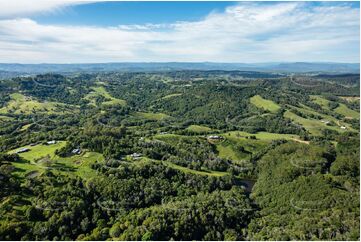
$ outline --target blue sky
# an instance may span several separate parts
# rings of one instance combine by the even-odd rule
[[[237,4],[234,2],[100,2],[90,4],[78,5],[56,13],[34,16],[34,20],[44,23],[51,24],[73,24],[82,25],[105,26],[114,26],[122,24],[137,24],[154,23],[158,24],[163,23],[172,23],[178,21],[198,21],[211,12],[222,12],[225,8]]]
[[[39,0],[32,2],[25,0],[11,1],[0,1],[0,62],[35,63],[130,62],[202,61],[223,62],[242,62],[246,63],[263,62],[287,62],[302,61],[325,62],[359,62],[360,29],[359,22],[359,2],[122,2],[63,0]]]

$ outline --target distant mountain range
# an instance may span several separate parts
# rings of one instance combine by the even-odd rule
[[[161,71],[184,70],[220,70],[233,71],[231,70],[246,71],[273,72],[302,73],[360,73],[360,67],[359,63],[331,63],[327,62],[323,63],[301,62],[269,63],[225,63],[203,62],[161,62],[149,62],[137,63],[125,62],[123,63],[113,63],[71,64],[28,64],[6,63],[0,63],[0,71],[3,76],[11,76],[16,73],[19,74],[37,74],[51,72],[61,73],[84,72],[113,71]]]

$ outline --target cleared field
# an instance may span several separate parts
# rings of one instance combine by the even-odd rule
[[[27,124],[23,126],[22,126],[20,130],[20,131],[24,131],[28,129],[31,125],[32,124]]]
[[[233,161],[239,161],[247,159],[253,154],[259,151],[264,148],[270,143],[272,139],[270,136],[262,140],[247,139],[246,136],[254,135],[244,132],[233,131],[222,134],[221,135],[225,138],[223,142],[218,142],[214,144],[220,158],[229,159]],[[200,139],[200,136],[188,136],[172,134],[166,134],[162,135],[155,135],[154,138],[171,144],[177,144],[180,139]],[[290,139],[294,138],[298,138],[298,135],[285,135]],[[266,137],[269,133],[260,133],[258,137]],[[244,136],[238,136],[237,133],[239,133]]]
[[[205,126],[197,125],[189,125],[191,126],[187,127],[187,130],[195,132],[207,132],[213,130],[210,128]]]
[[[306,119],[299,116],[295,114],[290,111],[286,111],[284,114],[284,117],[288,118],[297,123],[301,125],[313,135],[314,135],[318,136],[322,134],[322,130],[327,129],[334,130],[339,132],[343,132],[347,131],[342,129],[338,126],[328,126],[324,123],[321,122],[321,120],[310,119]],[[348,126],[347,130],[354,130]]]
[[[97,97],[102,96],[107,99],[111,99],[108,101],[102,102],[102,105],[120,105],[124,106],[126,105],[126,101],[124,100],[115,98],[110,95],[103,86],[100,86],[96,87],[92,87],[92,88],[94,91],[88,94],[83,98],[90,101],[90,104],[96,106],[96,101],[95,101]]]
[[[51,145],[41,145],[41,144],[33,146],[25,146],[12,150],[7,153],[11,154],[14,153],[18,150],[22,148],[28,148],[31,150],[30,151],[22,153],[19,154],[19,156],[29,161],[30,161],[30,163],[26,161],[20,162],[15,162],[11,163],[18,169],[14,173],[20,177],[24,177],[26,173],[34,171],[42,171],[45,169],[40,166],[35,165],[34,161],[43,157],[48,156],[51,158],[55,158],[55,150],[65,146],[66,142],[64,141],[59,141],[58,143]]]
[[[339,98],[341,98],[349,102],[355,102],[355,101],[359,102],[360,101],[360,97],[356,97],[344,96],[339,96]]]
[[[303,113],[307,114],[311,114],[320,116],[325,120],[334,122],[337,126],[327,126],[326,124],[322,125],[325,126],[330,129],[334,129],[334,130],[343,132],[344,130],[341,129],[340,126],[345,126],[348,130],[352,131],[356,131],[351,127],[351,125],[336,118],[332,116],[316,112],[316,111],[309,107],[304,105],[301,106],[304,108],[300,108],[292,106],[290,107],[292,107]],[[309,119],[315,121],[323,123],[319,120],[315,119]]]
[[[218,156],[222,158],[229,159],[233,161],[239,161],[247,159],[253,154],[256,153],[266,147],[270,143],[272,139],[262,140],[258,139],[258,140],[246,138],[254,135],[245,132],[233,131],[232,132],[228,132],[221,135],[225,138],[225,141],[216,145],[216,148],[218,152]]]
[[[190,136],[174,134],[158,134],[153,136],[154,138],[154,139],[166,142],[172,144],[177,144],[181,139],[190,140],[198,139],[201,137],[197,136]],[[204,139],[205,141],[205,138]]]
[[[14,175],[18,177],[25,177],[26,175],[27,174],[37,172],[39,173],[43,171],[44,169],[31,163],[28,161],[23,161],[21,162],[12,162],[12,164],[15,168]]]
[[[74,173],[75,174],[81,177],[86,179],[90,179],[96,177],[97,175],[95,170],[91,169],[91,165],[95,163],[96,161],[100,161],[104,160],[104,158],[102,154],[95,152],[85,152],[84,154],[80,155],[76,155],[69,157],[64,158],[56,156],[56,161],[58,164],[62,164],[66,167],[71,167],[75,168]]]
[[[167,99],[178,96],[182,95],[182,93],[173,93],[175,94],[170,94],[163,97],[160,99]]]
[[[324,109],[329,110],[329,105],[330,101],[320,96],[316,95],[312,95],[310,96],[313,102],[319,105]]]
[[[43,112],[51,114],[56,113],[63,112],[61,111],[66,112],[70,111],[70,109],[69,105],[61,104],[63,103],[51,102],[40,102],[30,97],[27,97],[19,93],[15,93],[10,95],[11,99],[7,104],[6,106],[0,109],[0,113],[6,114],[7,113],[22,114],[22,113],[26,114],[30,114],[36,112]]]
[[[347,107],[345,104],[339,103],[339,106],[333,110],[333,111],[346,117],[347,118],[351,118],[358,119],[360,118],[360,114],[358,112]],[[326,99],[319,96],[311,96],[311,97],[315,103],[319,104],[321,107],[327,110],[331,110],[330,109],[328,105],[330,101]],[[352,98],[353,97],[347,97],[351,99],[347,99],[352,101]],[[360,99],[357,97],[358,99],[356,99],[357,100],[359,100]]]
[[[96,172],[91,168],[91,164],[95,163],[98,159],[99,161],[104,160],[103,155],[99,153],[95,152],[86,152],[80,155],[76,155],[68,157],[60,157],[55,154],[55,150],[65,146],[66,142],[64,141],[59,141],[58,143],[51,145],[47,145],[25,146],[8,152],[8,153],[12,153],[16,152],[20,148],[27,148],[32,149],[28,152],[20,153],[19,156],[29,161],[15,162],[12,163],[16,168],[15,174],[22,178],[28,174],[35,175],[37,174],[33,172],[41,173],[46,170],[47,166],[43,164],[36,163],[35,161],[44,157],[49,157],[50,166],[53,171],[67,174],[68,175],[77,175],[81,177],[86,179],[91,178],[96,176]]]
[[[165,119],[170,118],[170,116],[166,114],[162,113],[158,113],[144,112],[136,112],[134,115],[134,116],[143,118],[151,120],[161,120]]]
[[[30,151],[22,153],[19,154],[19,156],[25,159],[30,161],[34,161],[38,159],[46,156],[50,156],[51,158],[55,156],[55,151],[65,146],[67,142],[63,141],[59,141],[55,144],[47,145],[40,144],[33,146],[28,145],[28,146],[19,147],[19,148],[10,151],[7,153],[14,153],[18,150],[22,148],[26,148],[30,149]]]
[[[239,161],[243,159],[245,159],[249,156],[247,154],[237,151],[236,150],[233,144],[220,144],[216,146],[216,148],[218,152],[218,156],[221,158],[230,160],[235,161]]]
[[[170,162],[166,161],[162,161],[163,164],[172,168],[175,169],[179,170],[186,173],[190,173],[198,175],[216,176],[218,177],[223,176],[228,174],[230,174],[226,172],[214,171],[204,169],[201,171],[194,170],[189,168],[180,166]]]
[[[361,119],[360,118],[360,114],[357,112],[349,108],[344,104],[339,104],[339,106],[335,109],[334,110],[335,112],[344,116],[347,118]]]
[[[278,140],[282,139],[289,140],[299,139],[300,138],[298,135],[290,134],[283,134],[264,132],[260,132],[253,134],[241,131],[232,131],[224,134],[227,139],[236,139],[245,138],[253,136],[260,140],[268,140],[266,141],[273,140]]]
[[[280,108],[280,106],[272,101],[270,100],[265,99],[258,95],[257,95],[250,98],[250,102],[257,107],[260,108],[267,110],[271,112],[277,112]]]

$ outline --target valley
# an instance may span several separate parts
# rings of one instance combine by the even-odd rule
[[[100,72],[59,74],[42,74],[0,79],[0,221],[0,239],[5,240],[250,240],[354,240],[359,236],[359,105],[359,75],[340,76],[330,74],[327,78],[318,74],[297,75],[234,71],[220,71],[185,70],[181,71]]]

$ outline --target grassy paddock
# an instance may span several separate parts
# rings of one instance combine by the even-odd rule
[[[173,93],[175,94],[170,94],[163,97],[160,99],[168,99],[174,97],[176,97],[182,95],[182,93]]]
[[[39,112],[51,114],[63,112],[69,112],[70,110],[74,110],[75,106],[71,106],[56,102],[40,102],[30,97],[27,97],[19,93],[15,93],[10,95],[11,99],[6,105],[0,109],[0,114],[14,113],[15,114],[24,114],[39,113]]]
[[[226,138],[235,139],[245,138],[253,136],[260,140],[268,140],[266,141],[273,140],[278,140],[282,139],[289,140],[297,139],[301,138],[297,135],[291,134],[283,134],[264,132],[260,132],[253,134],[247,132],[239,131],[233,131],[229,132],[224,134],[224,135]]]
[[[339,98],[341,98],[349,102],[359,102],[360,101],[360,97],[345,96],[339,96]]]
[[[126,101],[124,100],[115,98],[110,95],[103,86],[100,86],[96,87],[92,87],[92,88],[94,91],[88,94],[83,98],[90,101],[90,104],[96,106],[96,102],[95,101],[96,97],[101,96],[102,96],[107,99],[111,99],[108,101],[106,101],[101,104],[104,105],[120,105],[124,106],[126,105]]]
[[[139,117],[146,119],[153,120],[157,120],[157,121],[165,119],[170,118],[170,116],[166,114],[162,113],[158,113],[144,112],[136,112],[134,115],[134,116]]]
[[[83,154],[66,157],[60,157],[55,154],[55,150],[65,146],[66,142],[64,141],[59,141],[55,144],[51,145],[43,145],[41,144],[33,146],[28,146],[20,147],[17,149],[9,151],[8,153],[12,153],[16,152],[19,148],[27,148],[32,149],[28,152],[21,153],[18,155],[26,160],[19,162],[14,162],[12,163],[17,170],[14,173],[20,177],[23,177],[32,172],[42,172],[48,168],[44,165],[37,165],[36,161],[44,157],[49,157],[51,164],[51,168],[55,171],[69,175],[77,175],[83,178],[87,179],[96,176],[96,172],[91,168],[91,164],[95,163],[98,159],[98,161],[105,160],[102,154],[95,152],[84,152]]]
[[[330,101],[320,96],[316,95],[311,95],[311,100],[315,103],[319,105],[324,109],[329,110],[329,105]]]
[[[360,119],[360,114],[357,112],[349,108],[344,104],[339,104],[339,106],[335,109],[334,110],[335,112],[344,116],[347,118]]]
[[[187,130],[195,132],[208,132],[212,130],[211,128],[205,126],[197,125],[189,125],[191,126],[187,127]]]
[[[214,171],[204,169],[200,171],[195,170],[185,167],[177,165],[168,161],[162,161],[163,164],[172,168],[175,169],[179,170],[183,172],[188,173],[199,175],[216,176],[218,177],[223,176],[228,174],[230,174],[226,172]]]
[[[257,95],[250,98],[250,102],[257,107],[271,112],[277,112],[280,108],[280,106],[274,102],[273,101],[262,98],[260,95]]]

